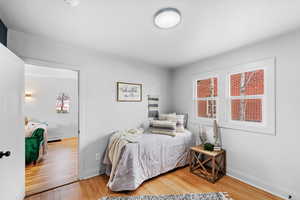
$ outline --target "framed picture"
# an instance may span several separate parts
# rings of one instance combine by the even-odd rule
[[[60,93],[57,98],[56,101],[56,112],[59,113],[69,113],[70,111],[70,96],[69,96],[65,93]]]
[[[117,82],[117,101],[122,102],[141,102],[142,100],[142,84],[129,83],[121,82]]]

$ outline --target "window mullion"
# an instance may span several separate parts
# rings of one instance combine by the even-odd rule
[[[244,96],[231,96],[228,98],[233,99],[260,99],[264,98],[264,95],[246,95]]]
[[[202,119],[214,119],[215,113],[217,112],[215,109],[217,103],[213,103],[218,100],[217,99],[218,91],[216,90],[218,87],[218,78],[214,76],[208,76],[208,77],[201,79],[196,80],[196,97],[195,99],[197,107],[197,118]],[[201,96],[203,97],[198,97]]]

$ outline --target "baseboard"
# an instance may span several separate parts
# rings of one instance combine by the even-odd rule
[[[83,174],[81,175],[80,180],[88,179],[93,177],[98,176],[101,174],[98,168],[94,169],[92,169],[84,170]]]
[[[294,193],[287,190],[282,189],[264,182],[254,177],[245,174],[239,171],[230,169],[227,169],[227,175],[246,183],[250,185],[265,191],[274,195],[280,197],[284,199],[288,199],[288,196],[292,194],[293,200],[300,199],[300,198],[295,195]],[[100,170],[98,168],[94,169],[85,170],[82,177],[80,179],[82,180],[105,174],[105,173],[104,169]]]
[[[292,192],[285,190],[275,186],[269,184],[262,181],[257,178],[247,175],[239,171],[230,169],[227,169],[227,175],[237,179],[250,185],[265,191],[274,195],[280,197],[284,199],[288,199],[288,196],[291,195],[294,197],[291,199],[298,199]]]

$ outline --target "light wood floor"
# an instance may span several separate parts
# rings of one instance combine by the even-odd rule
[[[78,154],[77,150],[78,146],[78,142],[77,138],[68,138],[63,140],[59,142],[48,143],[48,152],[44,159],[39,162],[35,165],[31,164],[31,165],[26,166],[25,176],[26,194],[27,196],[33,194],[68,183],[76,181],[78,177]]]
[[[234,200],[283,200],[268,193],[227,176],[224,177],[215,184],[210,183],[189,172],[189,168],[184,168],[160,176],[147,181],[135,191],[123,193],[113,193],[107,189],[106,184],[108,180],[108,176],[99,176],[85,180],[50,191],[34,196],[28,198],[25,200],[97,200],[104,196],[129,196],[138,195],[161,194],[173,194],[196,193],[219,192],[228,192]]]

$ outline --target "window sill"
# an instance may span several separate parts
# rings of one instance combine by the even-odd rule
[[[218,122],[219,128],[221,129],[225,129],[238,131],[245,132],[262,135],[276,136],[276,132],[275,128],[262,126],[261,127],[257,126],[253,127],[255,126],[236,125],[232,125],[227,123],[222,123]],[[199,127],[200,125],[208,127],[213,127],[213,119],[208,120],[208,119],[203,120],[201,119],[196,119],[192,121],[191,120],[191,125]]]

